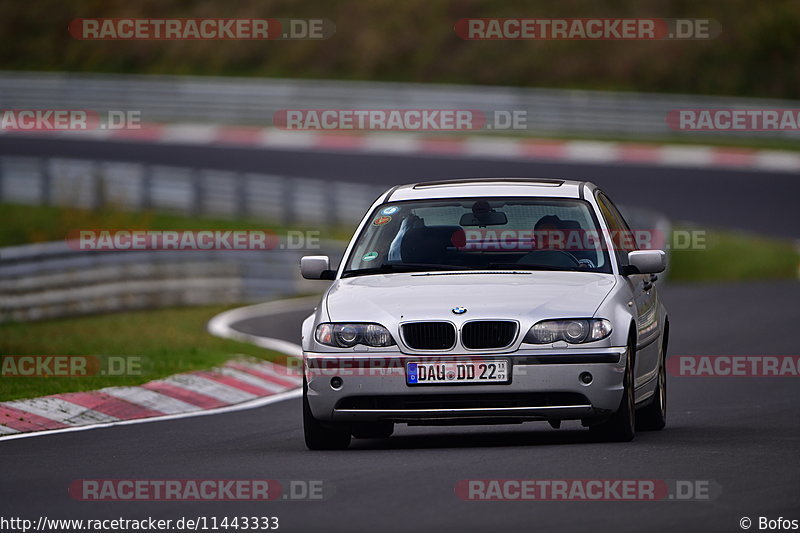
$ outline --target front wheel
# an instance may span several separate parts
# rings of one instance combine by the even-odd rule
[[[666,425],[667,397],[666,350],[666,339],[662,345],[659,361],[660,366],[658,374],[658,380],[653,401],[647,406],[643,408],[638,412],[636,421],[637,429],[644,430],[654,431],[663,429]]]
[[[623,393],[619,408],[608,420],[590,427],[590,431],[602,440],[616,442],[629,442],[635,437],[636,417],[634,393],[634,371],[633,366],[635,345],[631,343],[628,348],[626,355],[626,367],[623,382]]]
[[[303,419],[305,443],[308,449],[313,450],[340,450],[345,449],[349,446],[351,439],[350,431],[328,427],[325,426],[315,419],[309,405],[307,394],[308,394],[308,388],[307,383],[304,378],[303,387]]]

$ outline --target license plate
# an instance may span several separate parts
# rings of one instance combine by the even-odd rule
[[[510,383],[509,361],[505,359],[493,360],[484,361],[466,361],[408,362],[406,367],[407,385],[444,384],[500,383]]]

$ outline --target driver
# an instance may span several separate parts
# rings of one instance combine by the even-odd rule
[[[540,218],[535,225],[534,230],[534,249],[538,250],[555,249],[563,249],[565,242],[564,227],[563,222],[557,215],[547,215]]]
[[[567,244],[567,232],[575,230],[568,222],[561,219],[555,215],[545,215],[536,222],[534,229],[534,250],[559,250],[571,253],[578,263],[581,268],[595,268],[594,262],[579,251],[575,251],[569,252]]]

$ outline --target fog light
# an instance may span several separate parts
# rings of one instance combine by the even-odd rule
[[[341,377],[336,376],[332,378],[331,377],[330,383],[331,387],[335,390],[337,390],[341,388],[343,384],[343,381]]]
[[[588,372],[584,372],[579,375],[580,380],[583,384],[588,385],[592,382],[593,378],[593,376]]]

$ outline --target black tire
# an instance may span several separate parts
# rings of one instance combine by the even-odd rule
[[[393,434],[394,428],[394,423],[386,421],[380,421],[382,422],[366,423],[361,423],[353,425],[352,430],[353,437],[360,439],[375,439],[388,438]]]
[[[634,370],[633,366],[635,349],[635,343],[631,340],[626,355],[626,368],[623,380],[623,393],[620,405],[615,413],[604,422],[590,426],[590,431],[601,440],[615,442],[629,442],[635,437],[636,417],[634,394]]]
[[[305,379],[303,385],[303,419],[305,443],[308,449],[313,450],[342,450],[348,448],[351,440],[351,436],[349,428],[338,429],[321,424],[313,415],[308,402],[307,393],[308,388]]]
[[[666,425],[667,407],[667,393],[666,356],[666,336],[662,345],[659,360],[658,382],[654,394],[654,400],[648,405],[637,412],[636,417],[636,430],[655,431],[663,429]]]

